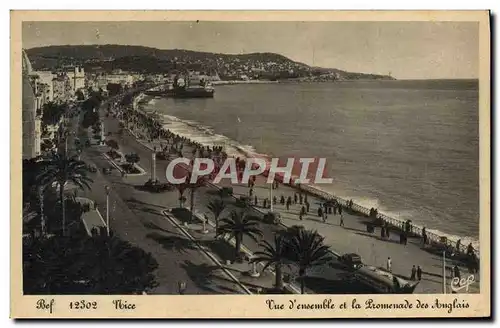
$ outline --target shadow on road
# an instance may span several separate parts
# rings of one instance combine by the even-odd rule
[[[227,294],[225,293],[238,294],[239,291],[229,287],[217,283],[216,280],[224,281],[226,279],[217,278],[215,271],[220,270],[218,266],[213,265],[209,265],[205,263],[201,264],[195,264],[188,260],[181,264],[181,268],[185,270],[190,279],[197,285],[197,287],[212,294]]]
[[[305,284],[307,288],[317,293],[326,294],[373,294],[377,292],[374,289],[368,286],[360,284],[355,281],[351,281],[344,279],[338,280],[334,280],[326,279],[315,277],[307,277],[307,275],[304,279]]]
[[[145,227],[152,230],[157,230],[166,233],[179,236],[184,236],[179,233],[168,230],[163,228],[152,222],[148,221],[148,222],[143,223],[144,227]]]
[[[174,236],[166,236],[159,233],[154,232],[146,235],[146,237],[150,238],[154,240],[160,244],[167,250],[172,250],[176,251],[180,253],[186,253],[187,255],[187,250],[196,250],[196,249],[191,240],[182,237]]]
[[[150,203],[146,203],[141,201],[134,198],[130,198],[126,200],[126,204],[127,203],[133,204],[146,206],[157,207],[163,209],[164,209],[164,206]]]

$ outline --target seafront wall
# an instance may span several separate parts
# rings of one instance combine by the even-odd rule
[[[336,196],[309,185],[296,185],[292,183],[286,185],[288,185],[299,190],[301,190],[324,200],[329,201],[335,200],[336,201],[348,209],[348,200]],[[455,248],[458,238],[452,238],[432,232],[432,227],[426,227],[426,234],[430,244],[439,245],[450,248]],[[391,217],[379,212],[377,218],[388,224],[391,227],[398,230],[403,231],[407,221]],[[359,204],[353,203],[351,209],[355,212],[368,217],[371,210]],[[422,237],[423,227],[412,222],[411,227],[410,234],[417,236]],[[140,101],[144,99],[145,95],[142,93],[134,98],[133,105],[134,110],[140,110],[138,105]],[[462,242],[460,246],[460,253],[466,254],[468,243]],[[253,157],[254,155],[245,151],[245,150],[240,149],[240,153],[245,157]],[[479,259],[479,247],[476,246],[474,250]],[[157,118],[148,113],[141,111],[142,113],[151,117],[156,120]],[[296,177],[292,177],[292,182]],[[241,83],[246,81],[237,81]],[[229,81],[221,81],[225,83]],[[264,175],[268,176],[265,172]]]

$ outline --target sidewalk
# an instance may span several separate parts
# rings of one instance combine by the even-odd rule
[[[280,184],[278,189],[273,189],[273,195],[279,200],[273,209],[281,214],[282,222],[285,226],[300,225],[312,230],[316,230],[325,238],[325,242],[331,246],[333,252],[341,254],[356,253],[362,257],[364,263],[380,267],[385,267],[388,256],[392,261],[392,272],[408,278],[411,273],[412,265],[420,265],[424,272],[422,280],[416,289],[414,293],[442,293],[442,258],[422,250],[420,246],[420,240],[415,238],[409,239],[406,246],[399,243],[399,234],[392,232],[389,239],[381,239],[380,234],[380,229],[376,228],[374,233],[368,233],[363,222],[365,218],[343,212],[344,222],[344,227],[340,227],[340,215],[328,214],[328,218],[325,224],[317,214],[318,207],[324,201],[309,195],[310,211],[304,216],[303,220],[299,220],[299,213],[302,205],[293,203],[287,211],[286,206],[278,203],[282,194],[285,198],[291,196],[293,201],[296,189]],[[257,195],[261,207],[265,198],[270,199],[270,191],[265,176],[257,177],[253,195]],[[234,196],[249,195],[249,188],[245,185],[232,185],[228,180],[222,180],[219,186],[233,187]],[[475,284],[470,286],[469,292],[479,292],[479,274],[475,274]],[[451,282],[450,272],[455,263],[447,261],[447,281]],[[468,276],[467,268],[461,267],[462,276]]]

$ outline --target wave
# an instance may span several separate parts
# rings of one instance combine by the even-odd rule
[[[161,115],[164,128],[169,130],[174,133],[192,140],[206,146],[223,146],[227,154],[232,157],[249,158],[264,158],[270,164],[271,155],[259,153],[254,146],[241,143],[224,135],[216,133],[213,128],[193,120],[185,120],[177,117],[162,113]],[[415,211],[404,209],[400,211],[385,207],[383,201],[378,199],[369,198],[361,196],[357,196],[351,191],[342,192],[337,190],[333,191],[324,185],[313,185],[309,186],[319,191],[344,200],[352,199],[354,203],[368,209],[373,207],[378,209],[379,213],[383,214],[388,217],[403,221],[412,220],[413,225],[421,229],[424,225],[418,220],[419,214]],[[462,245],[467,245],[471,242],[475,249],[479,251],[479,240],[473,237],[467,236],[459,236],[447,233],[439,230],[426,227],[427,231],[438,236],[445,236],[450,241],[454,243],[460,239]]]

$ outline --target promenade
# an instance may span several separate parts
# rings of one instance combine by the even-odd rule
[[[443,293],[443,262],[442,257],[428,252],[422,248],[422,242],[420,238],[409,238],[407,245],[400,244],[398,231],[392,231],[389,238],[381,238],[380,228],[376,228],[373,233],[368,233],[363,222],[367,219],[359,215],[343,212],[344,222],[344,227],[340,227],[340,215],[329,214],[326,222],[317,216],[317,208],[325,201],[313,196],[308,196],[311,206],[309,212],[303,219],[299,221],[299,212],[302,205],[292,205],[289,210],[278,203],[274,206],[274,210],[280,212],[284,226],[300,225],[312,230],[316,230],[325,237],[325,241],[338,256],[347,253],[358,253],[362,258],[364,263],[382,268],[386,267],[387,260],[390,256],[392,263],[392,273],[410,280],[411,270],[413,265],[422,267],[423,273],[422,280],[416,288],[415,293]],[[265,198],[270,199],[269,187],[263,176],[258,176],[253,194],[258,196],[260,207]],[[446,264],[447,293],[451,292],[450,287],[452,270],[453,266],[458,265],[463,277],[469,276],[468,272],[462,263],[447,259]],[[245,185],[234,185],[228,180],[223,180],[218,187],[233,187],[235,197],[249,196],[249,188]],[[297,190],[289,186],[280,184],[278,189],[273,190],[273,195],[279,199],[282,195],[286,198],[291,195],[292,199]],[[264,239],[268,240],[279,229],[275,226],[262,223],[261,228],[264,232]],[[469,292],[474,293],[479,292],[479,274],[475,274],[475,283],[469,287]],[[201,197],[197,202],[200,214],[209,212],[202,210],[206,205],[205,198]],[[251,241],[243,241],[251,251],[258,250],[258,245],[253,245]],[[188,158],[192,157],[191,149],[185,146],[183,155]],[[150,147],[159,146],[159,142],[149,143],[143,139],[142,143]],[[156,174],[160,179],[164,178],[164,170]],[[210,191],[201,189],[199,195]],[[260,208],[264,212],[268,210]]]
[[[282,194],[286,199],[289,195],[293,199],[297,190],[291,187],[280,184],[278,188],[273,190],[273,195],[279,199],[273,210],[281,213],[282,221],[285,226],[300,225],[308,229],[317,230],[325,239],[326,244],[330,245],[332,250],[337,254],[356,253],[362,257],[364,263],[375,266],[385,268],[388,256],[392,261],[392,272],[409,280],[412,267],[420,265],[424,273],[422,280],[416,288],[415,293],[442,293],[443,288],[442,275],[443,262],[441,257],[429,253],[421,248],[422,243],[420,238],[409,238],[407,245],[400,244],[398,232],[391,232],[390,237],[385,239],[381,238],[380,228],[376,228],[373,233],[368,233],[363,222],[367,219],[360,216],[343,212],[344,226],[340,227],[340,215],[329,214],[326,222],[316,215],[318,208],[324,201],[312,196],[308,196],[308,201],[311,205],[308,213],[300,221],[299,214],[302,205],[292,203],[288,211],[285,205],[280,205],[279,200]],[[258,195],[260,208],[265,198],[270,199],[270,189],[263,175],[256,178],[256,184],[254,188],[254,195]],[[451,269],[455,264],[459,265],[463,276],[468,276],[467,269],[458,262],[446,260],[448,288],[451,281]],[[245,185],[232,185],[236,197],[249,195],[249,188]],[[479,292],[479,275],[475,274],[475,284],[469,287],[469,292]],[[230,186],[230,181],[222,180],[220,186]]]
[[[215,254],[225,270],[209,264],[214,262],[202,249],[212,247],[211,242],[214,236],[213,227],[209,227],[209,233],[203,235],[200,223],[191,223],[186,226],[176,218],[163,211],[178,207],[178,191],[157,194],[141,191],[140,187],[150,178],[153,145],[159,149],[160,141],[151,143],[145,140],[139,140],[125,130],[118,136],[119,125],[116,119],[103,117],[105,133],[112,132],[108,139],[114,139],[120,144],[120,151],[124,154],[134,152],[140,156],[139,164],[148,174],[141,176],[123,176],[115,170],[110,176],[102,176],[95,184],[98,191],[98,204],[105,204],[104,185],[108,184],[111,188],[111,229],[121,236],[147,251],[151,251],[160,263],[158,274],[160,285],[154,293],[174,293],[180,277],[191,282],[187,292],[195,294],[219,292],[246,293],[245,289],[231,279],[231,275],[253,291],[255,287],[271,288],[274,279],[273,275],[267,272],[258,279],[248,277],[249,264],[224,265],[225,253],[227,249]],[[407,246],[399,244],[399,235],[393,231],[389,240],[381,239],[379,229],[371,234],[367,233],[361,217],[344,213],[345,228],[339,226],[340,217],[329,214],[326,224],[315,213],[322,200],[309,196],[311,209],[301,222],[298,217],[300,206],[294,205],[288,210],[278,202],[274,209],[281,213],[284,226],[301,225],[309,229],[316,230],[325,237],[326,242],[335,254],[358,253],[366,264],[384,267],[388,256],[392,258],[393,273],[409,279],[412,265],[420,265],[424,272],[423,279],[417,288],[415,293],[442,293],[442,259],[421,249],[419,239],[410,239]],[[212,218],[207,208],[208,203],[216,196],[215,187],[205,186],[197,190],[195,200],[195,212],[201,216],[206,213]],[[86,156],[100,168],[110,166],[109,162],[101,155],[109,149],[105,146],[97,146],[88,150]],[[259,199],[260,207],[264,198],[269,198],[269,187],[264,181],[264,177],[258,177],[254,193]],[[263,240],[272,241],[275,233],[284,228],[261,222],[258,227],[263,231]],[[332,293],[340,290],[324,288],[320,285],[306,283],[306,293]],[[334,266],[328,269],[329,280],[341,282],[346,272]],[[156,160],[156,176],[161,182],[165,182],[165,171],[168,161]],[[293,196],[296,190],[287,186],[281,185],[273,194],[279,198]],[[248,194],[248,187],[241,185],[230,185],[230,181],[223,181],[220,186],[232,186],[236,197]],[[259,244],[247,238],[243,239],[244,248],[250,254],[260,249]],[[192,157],[191,148],[185,144],[183,156]],[[476,275],[476,282],[468,292],[478,292],[479,286]],[[194,260],[198,266],[191,266],[192,270],[188,270],[185,262]],[[226,213],[235,208],[234,202],[229,202]],[[450,268],[455,264],[448,260],[446,267]],[[186,232],[195,239],[195,243],[186,236]],[[285,271],[293,276],[295,272]],[[462,268],[463,276],[467,271]],[[229,276],[227,270],[232,271]]]

